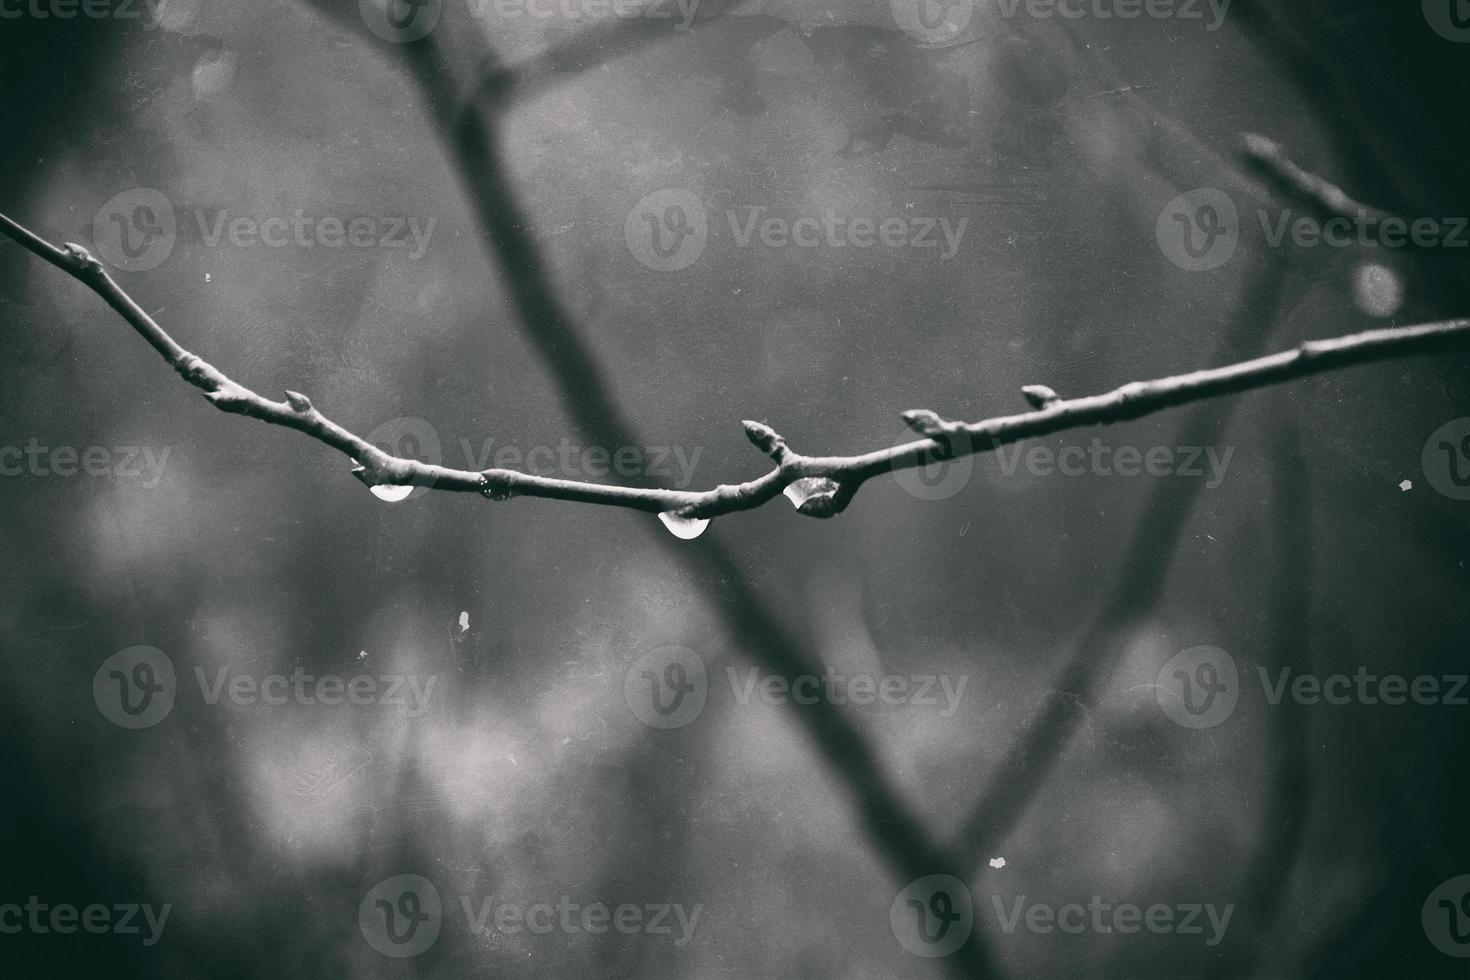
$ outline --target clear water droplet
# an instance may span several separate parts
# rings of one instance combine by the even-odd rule
[[[705,530],[710,523],[710,519],[682,517],[674,511],[658,513],[658,517],[675,536],[682,539],[689,540],[699,537]]]
[[[375,485],[370,487],[371,494],[386,502],[395,503],[407,499],[413,492],[415,488],[410,485],[401,486],[397,485]]]
[[[783,493],[799,509],[806,502],[814,497],[831,495],[839,489],[838,485],[834,480],[824,477],[800,478],[783,489]]]

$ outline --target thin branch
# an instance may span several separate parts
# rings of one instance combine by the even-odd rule
[[[1470,318],[1368,331],[1331,339],[1305,342],[1293,349],[1222,367],[1127,384],[1103,394],[1064,400],[1043,385],[1023,388],[1030,402],[1044,406],[1029,412],[968,423],[946,420],[926,409],[905,412],[904,420],[924,438],[857,456],[806,456],[793,451],[773,429],[759,422],[744,422],[748,438],[777,462],[774,468],[755,480],[705,491],[646,489],[551,478],[508,469],[459,470],[391,456],[324,416],[305,395],[288,391],[284,402],[269,401],[182,347],[127,294],[84,247],[70,243],[59,249],[0,213],[0,231],[93,290],[139,332],[186,381],[201,389],[216,408],[300,431],[343,453],[355,462],[354,475],[367,485],[411,485],[458,492],[478,492],[494,499],[538,497],[708,518],[762,506],[798,480],[821,478],[837,486],[804,502],[799,512],[827,518],[841,512],[864,482],[881,474],[988,451],[1029,438],[1082,427],[1127,421],[1175,406],[1243,392],[1367,362],[1470,346]]]
[[[1284,196],[1304,202],[1315,211],[1324,215],[1359,220],[1376,225],[1395,215],[1356,200],[1338,186],[1296,164],[1278,143],[1262,135],[1247,133],[1242,138],[1244,156],[1253,168],[1264,175]]]

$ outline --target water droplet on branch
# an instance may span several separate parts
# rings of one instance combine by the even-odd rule
[[[373,495],[386,502],[395,503],[407,499],[413,492],[415,488],[410,485],[374,485],[369,488]]]
[[[836,493],[839,487],[836,481],[825,477],[810,477],[796,480],[782,490],[783,494],[799,509],[809,500],[815,497],[830,496]]]
[[[670,531],[677,537],[685,540],[689,540],[699,537],[705,530],[710,523],[710,519],[684,517],[673,511],[658,513],[659,518]]]

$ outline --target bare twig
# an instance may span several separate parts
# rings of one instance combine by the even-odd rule
[[[1242,138],[1244,155],[1253,168],[1260,172],[1287,197],[1303,201],[1320,214],[1357,220],[1376,225],[1393,216],[1387,212],[1355,200],[1338,186],[1296,164],[1278,143],[1262,135],[1247,133]]]
[[[1103,394],[1063,400],[1041,385],[1023,389],[1037,410],[970,423],[946,420],[926,409],[906,412],[905,421],[925,438],[856,456],[806,456],[793,451],[773,429],[759,422],[744,422],[747,437],[775,460],[776,467],[757,479],[704,491],[646,489],[551,478],[508,469],[459,470],[391,456],[321,414],[305,395],[288,391],[284,402],[272,401],[241,385],[176,342],[116,282],[85,248],[71,243],[60,249],[0,214],[0,231],[92,289],[137,330],[184,379],[202,390],[216,408],[300,431],[347,455],[356,465],[352,473],[367,485],[411,485],[458,492],[478,492],[498,500],[521,495],[707,518],[759,507],[799,480],[826,479],[836,485],[806,500],[799,512],[825,518],[840,513],[863,483],[880,474],[987,451],[1022,440],[1076,428],[1127,421],[1171,407],[1250,390],[1371,361],[1470,346],[1470,318],[1371,331],[1304,343],[1293,349],[1231,365],[1127,384]]]
[[[1422,157],[1413,140],[1397,138],[1404,118],[1387,118],[1364,98],[1367,92],[1387,93],[1384,104],[1401,104],[1415,95],[1391,84],[1375,66],[1373,57],[1341,44],[1341,36],[1326,35],[1321,29],[1329,16],[1317,3],[1301,2],[1288,11],[1279,4],[1250,0],[1235,7],[1237,20],[1265,58],[1294,82],[1296,89],[1315,111],[1314,119],[1324,126],[1339,159],[1355,171],[1354,182],[1378,200],[1387,200],[1400,210],[1422,209],[1436,197],[1425,175]]]

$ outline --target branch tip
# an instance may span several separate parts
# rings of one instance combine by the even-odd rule
[[[1243,147],[1248,154],[1257,157],[1269,157],[1280,153],[1280,145],[1273,140],[1261,134],[1246,132],[1241,137]]]

